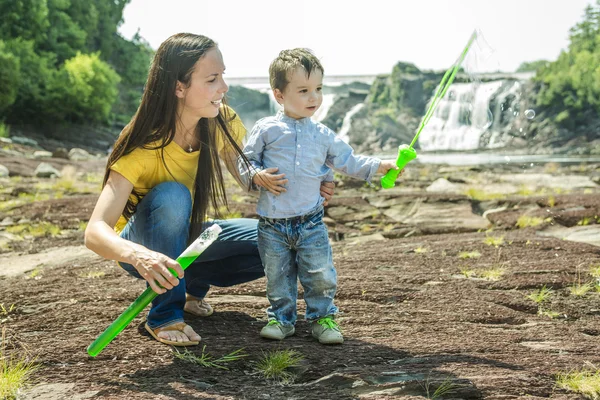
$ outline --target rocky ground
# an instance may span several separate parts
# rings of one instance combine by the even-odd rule
[[[89,357],[84,349],[145,289],[143,284],[83,247],[83,230],[96,200],[105,160],[94,157],[79,161],[66,158],[34,159],[3,153],[0,159],[11,175],[0,180],[0,323],[4,333],[3,344],[8,355],[33,357],[40,368],[20,395],[24,399],[343,399],[439,398],[488,399],[532,398],[575,399],[581,396],[556,385],[557,374],[598,365],[600,323],[600,250],[598,165],[505,165],[493,168],[411,164],[397,187],[386,191],[351,180],[342,180],[326,213],[339,277],[338,305],[343,312],[340,319],[346,341],[342,346],[323,347],[311,339],[308,324],[300,320],[296,335],[278,344],[262,340],[257,334],[265,321],[265,279],[231,288],[213,288],[207,298],[217,311],[209,318],[188,320],[202,336],[202,345],[187,349],[194,355],[210,354],[215,359],[240,349],[246,356],[227,365],[228,369],[204,367],[176,357],[176,350],[152,340],[143,330],[143,316],[139,316],[96,358]],[[265,379],[257,371],[257,364],[266,351],[292,349],[304,356],[288,384]],[[230,186],[231,216],[254,216],[254,199]],[[60,172],[60,177],[41,178],[33,175],[42,160]],[[548,299],[537,304],[530,296],[544,287],[551,289]]]

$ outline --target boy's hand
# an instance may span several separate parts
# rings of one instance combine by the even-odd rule
[[[275,175],[274,173],[278,171],[278,167],[273,167],[262,170],[255,174],[252,179],[253,183],[266,189],[274,195],[278,195],[286,191],[284,185],[288,183],[288,179],[285,179],[285,174],[279,174]]]
[[[394,169],[397,170],[398,168],[396,164],[395,160],[382,160],[379,167],[377,171],[378,174],[386,174],[390,169]],[[403,174],[404,170],[402,170],[399,174],[398,176],[400,176]]]

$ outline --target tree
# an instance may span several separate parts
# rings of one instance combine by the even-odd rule
[[[598,118],[600,114],[600,0],[596,0],[595,5],[588,6],[585,10],[583,20],[575,25],[570,32],[570,44],[568,50],[562,52],[556,61],[539,68],[534,80],[540,85],[537,101],[538,105],[554,110],[558,115],[556,122],[567,127],[573,127],[578,123],[584,122],[590,118]]]
[[[600,33],[600,0],[596,0],[595,6],[589,5],[585,8],[583,20],[570,29],[570,44],[569,49],[575,52],[585,50],[592,52],[597,49],[599,44],[598,37]]]
[[[0,35],[0,39],[20,38],[26,40],[32,40],[37,43],[41,42],[45,39],[47,31],[50,25],[48,18],[49,11],[47,1],[45,0],[0,0]]]
[[[69,15],[71,4],[71,0],[48,0],[49,9],[48,18],[50,25],[47,35],[46,40],[40,44],[40,50],[42,51],[55,53],[57,65],[61,65],[66,60],[73,57],[79,51],[86,51],[86,46],[87,34]]]
[[[53,109],[53,116],[73,122],[87,122],[106,123],[109,118],[111,108],[118,95],[117,86],[120,80],[119,75],[106,63],[99,58],[99,53],[94,53],[90,55],[78,53],[75,57],[66,61],[58,72],[55,79],[52,83],[50,92],[52,97],[52,104],[47,105]]]
[[[15,102],[17,94],[17,88],[13,83],[19,81],[19,71],[20,67],[19,63],[19,59],[5,49],[5,45],[3,41],[0,41],[0,87],[7,89],[0,92],[0,112],[2,112]],[[4,118],[0,118],[1,121]]]
[[[42,125],[48,122],[62,121],[103,123],[128,120],[137,108],[153,52],[149,45],[138,34],[130,41],[123,38],[116,32],[122,21],[123,10],[130,0],[0,0],[0,42],[4,43],[0,51],[0,117],[12,124],[28,123]]]
[[[19,60],[20,69],[19,78],[11,83],[12,88],[17,91],[17,96],[14,102],[7,110],[7,119],[13,123],[34,123],[43,121],[43,117],[46,113],[45,108],[48,93],[47,86],[54,78],[55,71],[54,67],[55,61],[53,54],[45,53],[40,54],[35,51],[35,44],[33,40],[14,39],[5,41],[5,49]]]
[[[548,65],[550,61],[544,60],[536,60],[538,61],[525,62],[521,63],[519,67],[516,70],[517,73],[522,72],[534,72],[543,67]]]

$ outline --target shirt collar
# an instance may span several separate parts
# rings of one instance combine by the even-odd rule
[[[297,120],[286,115],[285,114],[282,110],[279,110],[276,115],[276,119],[286,123],[288,124],[299,123],[303,125],[308,123],[312,120],[311,119],[310,117],[305,117]]]

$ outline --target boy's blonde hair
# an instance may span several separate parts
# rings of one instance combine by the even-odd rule
[[[296,48],[294,49],[282,50],[277,57],[272,62],[269,69],[270,83],[272,90],[279,89],[282,93],[289,83],[288,76],[298,67],[303,67],[308,78],[312,72],[318,69],[324,74],[324,70],[319,60],[310,49],[304,48]]]

